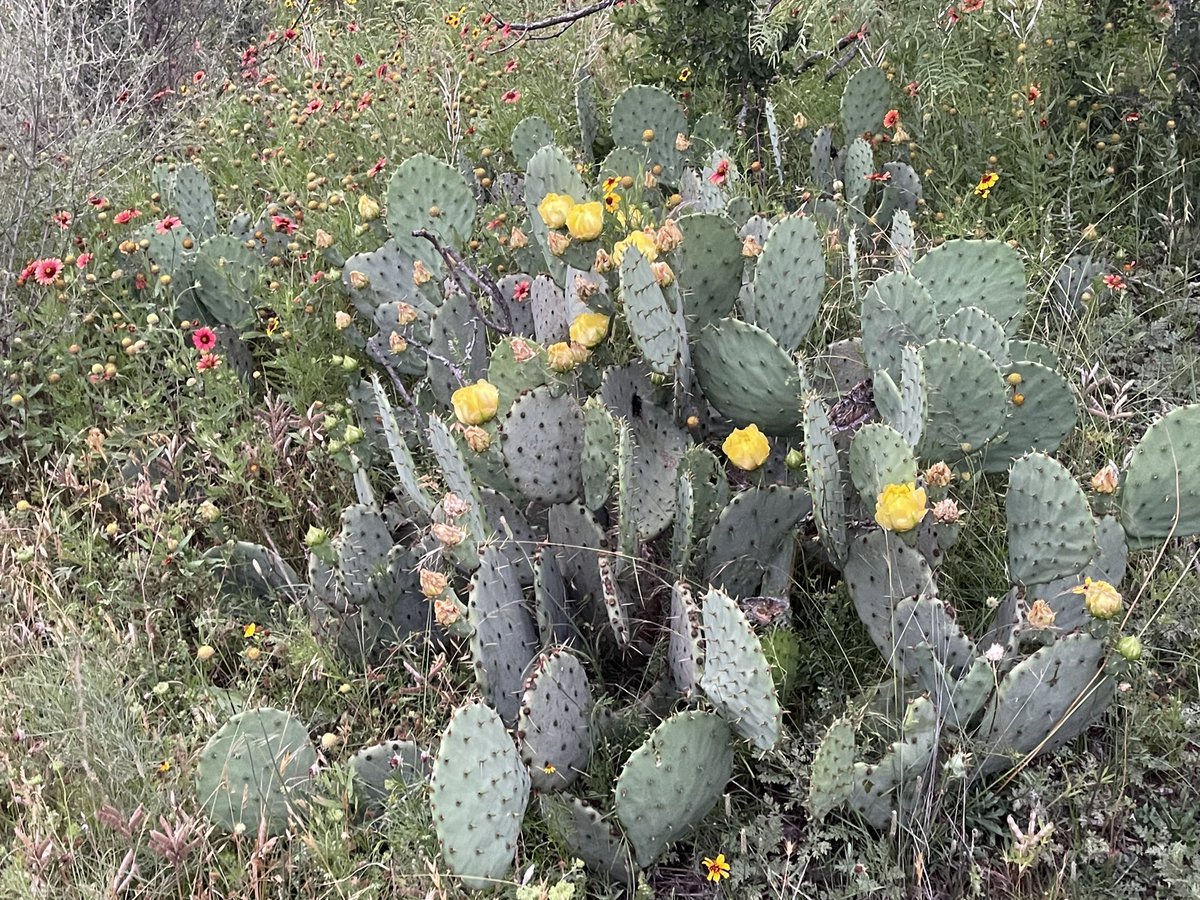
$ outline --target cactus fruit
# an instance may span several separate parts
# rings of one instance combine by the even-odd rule
[[[593,746],[589,723],[592,705],[592,693],[586,674],[576,657],[565,650],[556,648],[538,657],[526,682],[516,729],[522,758],[529,767],[533,788],[544,791],[557,791],[568,787],[586,767]]]
[[[762,752],[773,749],[779,738],[782,725],[782,713],[771,672],[760,641],[743,613],[729,596],[714,587],[708,591],[701,608],[704,631],[705,659],[700,681],[701,689],[737,732]]]
[[[471,701],[456,709],[448,724],[432,766],[430,804],[442,854],[452,872],[471,890],[495,888],[511,869],[529,798],[530,777],[498,715],[480,701]]]
[[[200,753],[196,769],[196,787],[198,798],[211,822],[230,832],[256,834],[263,828],[269,836],[282,833],[290,819],[303,812],[304,803],[310,790],[313,771],[317,764],[317,755],[304,726],[289,713],[270,708],[262,708],[236,714],[228,720],[208,742]]]
[[[690,710],[676,713],[658,725],[645,742],[626,761],[615,786],[615,809],[640,865],[646,866],[653,862],[669,844],[701,821],[717,802],[732,774],[733,750],[729,726],[716,714]]]

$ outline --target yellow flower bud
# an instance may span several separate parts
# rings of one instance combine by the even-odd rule
[[[499,402],[499,393],[497,388],[482,378],[474,384],[465,386],[455,391],[451,398],[456,418],[464,425],[479,425],[492,419],[497,413]]]
[[[547,227],[552,229],[564,227],[567,223],[567,215],[576,202],[569,195],[553,193],[548,193],[537,207],[538,213]]]
[[[1099,619],[1110,619],[1121,613],[1123,602],[1122,596],[1112,584],[1102,580],[1095,580],[1086,576],[1084,584],[1073,589],[1074,593],[1083,594],[1085,604],[1090,614]]]
[[[570,334],[571,340],[589,348],[594,347],[603,341],[607,333],[610,321],[608,316],[598,313],[581,313],[570,326]]]
[[[575,205],[569,209],[566,215],[566,226],[571,237],[577,240],[586,241],[594,240],[600,236],[603,226],[603,204],[599,202],[591,202]]]
[[[513,249],[522,249],[528,245],[528,238],[523,231],[515,227],[511,229],[509,237],[509,246]]]
[[[745,428],[735,429],[725,440],[722,445],[722,450],[733,465],[742,470],[751,471],[761,466],[769,456],[770,446],[768,439],[754,423]]]
[[[880,494],[877,500],[875,520],[884,529],[894,532],[906,532],[915,528],[928,512],[926,492],[911,483],[887,485]]]
[[[364,194],[359,197],[358,202],[358,209],[359,217],[365,222],[373,221],[379,217],[381,210],[379,203],[368,195]]]

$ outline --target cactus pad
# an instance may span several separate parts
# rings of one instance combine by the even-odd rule
[[[934,299],[939,317],[945,320],[964,307],[975,306],[990,314],[1010,337],[1014,334],[1024,313],[1026,288],[1024,268],[1018,252],[1002,241],[953,239],[933,249],[914,264],[912,271]]]
[[[705,580],[738,597],[754,596],[758,593],[766,568],[781,545],[791,539],[794,528],[812,509],[812,502],[802,489],[775,485],[751,488],[738,494],[723,508],[707,539],[705,563]]]
[[[855,434],[850,447],[849,462],[851,480],[868,508],[873,508],[875,502],[886,485],[916,482],[917,465],[910,446],[899,432],[887,425],[870,423],[859,429]]]
[[[767,434],[782,434],[794,431],[802,420],[800,398],[802,384],[797,365],[769,334],[753,325],[733,319],[723,319],[703,332],[695,346],[693,359],[697,379],[706,397],[717,410],[741,426],[756,424]]]
[[[636,870],[629,846],[618,828],[608,821],[594,808],[578,798],[565,795],[542,795],[539,800],[541,813],[552,836],[564,843],[571,853],[581,859],[591,869],[599,873],[631,895],[635,888]]]
[[[370,809],[381,811],[394,788],[405,791],[424,785],[429,777],[430,763],[425,752],[410,741],[390,741],[361,749],[349,761],[362,802]]]
[[[855,746],[855,731],[848,719],[839,719],[830,725],[814,757],[811,772],[808,808],[817,821],[821,821],[833,810],[848,801],[853,790]]]
[[[1018,459],[1010,469],[1006,508],[1008,539],[1008,567],[1010,579],[1021,585],[1039,584],[1078,573],[1096,554],[1095,525],[1085,496],[1068,470],[1059,463],[1043,454],[1033,453]]]
[[[511,480],[528,499],[544,503],[562,503],[576,498],[582,490],[581,458],[583,442],[583,413],[577,402],[568,395],[554,396],[549,387],[539,387],[519,397],[504,418],[501,428],[503,453]]]
[[[592,704],[592,693],[586,674],[576,657],[565,650],[556,649],[538,657],[526,684],[517,725],[521,756],[529,768],[533,787],[541,791],[561,790],[570,785],[586,767],[592,746],[589,722]]]
[[[687,337],[680,333],[677,317],[657,281],[649,263],[636,248],[630,248],[623,256],[620,269],[621,297],[625,307],[629,330],[634,342],[652,371],[662,374],[669,374],[679,360],[682,344]]]
[[[785,352],[794,353],[807,335],[816,319],[825,285],[825,265],[821,239],[811,218],[786,217],[772,229],[755,266],[753,288],[745,305],[748,320],[771,335]]]
[[[515,568],[510,565],[498,547],[487,547],[480,554],[480,565],[472,579],[468,608],[468,619],[472,629],[471,647],[477,683],[507,724],[515,722],[519,711],[526,670],[537,651],[538,638],[534,620],[526,608]]]
[[[979,449],[998,432],[1003,423],[1007,401],[1006,386],[999,369],[983,350],[958,341],[942,338],[931,342],[921,349],[928,401],[927,418],[921,445],[921,456],[929,459],[958,458]]]
[[[1134,547],[1152,545],[1170,537],[1186,537],[1200,532],[1200,404],[1174,409],[1152,425],[1131,452],[1121,483],[1119,501],[1121,523]]]

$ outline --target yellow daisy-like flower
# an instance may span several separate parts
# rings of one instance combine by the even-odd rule
[[[619,195],[615,193],[607,193],[604,197],[604,205],[606,210],[611,213],[615,213],[619,208],[621,203],[621,199]]]
[[[985,199],[989,196],[991,190],[998,182],[999,176],[996,172],[985,172],[980,179],[974,190],[975,195]]]
[[[679,73],[677,77],[678,81],[682,83],[689,81],[692,75],[692,70],[688,67],[684,67]]]
[[[704,858],[702,861],[702,866],[705,871],[707,881],[717,883],[730,876],[730,867],[723,853],[713,858]]]
[[[250,623],[244,626],[243,633],[244,638],[247,639],[253,638],[257,632],[257,625],[254,623]]]
[[[609,177],[603,181],[602,188],[605,194],[614,192],[620,183],[620,178],[616,177]]]

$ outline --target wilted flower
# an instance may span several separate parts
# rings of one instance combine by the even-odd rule
[[[419,260],[415,260],[413,270],[413,280],[416,285],[422,285],[431,280],[432,275],[427,267]]]
[[[1027,619],[1030,626],[1036,629],[1043,629],[1053,627],[1057,615],[1044,599],[1036,599],[1029,608],[1027,614]]]
[[[748,235],[744,238],[741,252],[743,257],[754,258],[760,256],[763,251],[763,247],[753,235]]]
[[[571,237],[556,231],[552,231],[548,233],[546,240],[552,255],[558,257],[563,255],[569,247],[571,243]]]
[[[722,450],[733,465],[745,471],[753,471],[762,465],[770,454],[770,443],[755,423],[744,428],[734,429],[722,444]]]
[[[442,523],[434,523],[431,527],[431,531],[433,535],[444,547],[449,548],[457,546],[463,542],[466,538],[467,534],[465,530],[455,526]]]
[[[513,249],[522,249],[528,245],[528,237],[519,228],[513,227],[510,232],[509,239],[509,246]]]
[[[668,219],[656,230],[654,243],[657,251],[662,254],[668,253],[680,246],[685,238],[675,219]]]
[[[491,436],[487,430],[479,426],[469,426],[462,431],[464,439],[470,449],[475,452],[480,453],[485,451],[491,446]]]
[[[461,387],[453,393],[451,400],[456,417],[463,425],[479,425],[492,419],[497,413],[499,402],[499,393],[497,388],[482,378],[474,384]]]
[[[564,373],[572,370],[577,366],[576,356],[569,344],[565,342],[559,342],[551,345],[547,348],[547,361],[550,368],[555,372]]]
[[[598,313],[586,312],[576,317],[569,329],[571,340],[585,347],[590,348],[595,346],[602,342],[607,334],[610,320],[608,316]]]
[[[510,339],[510,345],[515,363],[522,363],[527,361],[535,356],[536,352],[524,338],[516,337]]]
[[[419,573],[420,584],[422,592],[428,599],[434,599],[442,595],[449,584],[449,578],[444,574],[433,570],[422,568]]]
[[[369,277],[365,274],[356,270],[349,273],[349,278],[352,286],[356,289],[360,290],[366,288],[369,283]]]
[[[1100,469],[1092,476],[1090,483],[1093,492],[1104,494],[1111,494],[1115,492],[1119,483],[1119,471],[1115,463],[1111,462]]]
[[[323,250],[329,248],[333,243],[333,238],[328,232],[318,228],[315,233],[314,242],[317,249]]]
[[[878,497],[875,514],[875,521],[886,530],[899,533],[912,530],[923,519],[927,512],[927,498],[924,489],[919,489],[912,483],[886,485]]]
[[[682,133],[677,133],[675,141],[675,146],[678,151],[684,152],[691,148],[691,141]]]
[[[367,194],[362,194],[358,199],[357,205],[359,217],[365,222],[370,222],[378,219],[381,213],[381,208],[379,202]]]
[[[458,606],[451,600],[447,598],[439,598],[434,600],[434,613],[436,621],[443,627],[448,628],[454,625],[460,619],[460,612]]]
[[[935,521],[941,524],[955,524],[961,519],[961,511],[954,500],[947,498],[936,502],[931,506]]]
[[[349,327],[352,323],[352,317],[344,311],[339,310],[335,312],[335,328],[340,331]]]
[[[456,494],[452,492],[448,492],[443,498],[442,503],[442,508],[447,517],[452,519],[456,519],[467,513],[470,508],[469,504]]]
[[[1120,613],[1123,603],[1122,597],[1115,587],[1106,581],[1085,577],[1084,584],[1073,589],[1074,593],[1083,594],[1085,604],[1090,614],[1099,619],[1109,619]]]
[[[942,488],[947,487],[953,480],[953,473],[949,466],[942,460],[930,466],[924,473],[922,477],[925,485],[929,487]]]
[[[398,324],[403,325],[411,324],[419,318],[415,307],[405,302],[400,302],[397,308],[397,320]]]
[[[408,349],[408,344],[404,337],[398,332],[393,331],[389,335],[389,348],[391,353],[396,354],[401,353]]]
[[[660,287],[667,287],[675,281],[675,274],[668,264],[662,260],[651,263],[651,268],[655,278]]]

